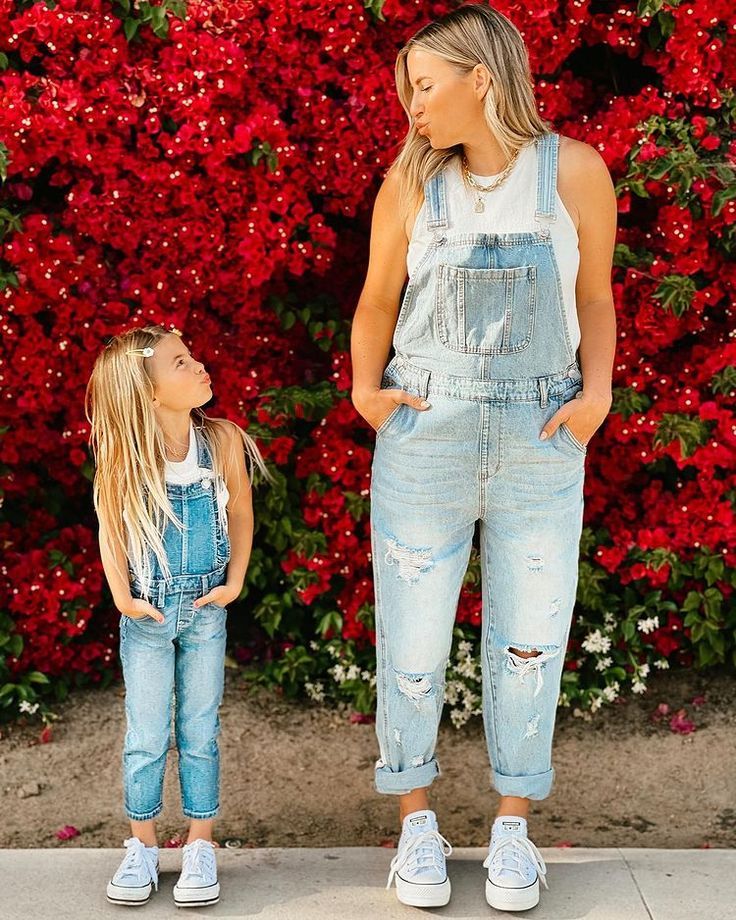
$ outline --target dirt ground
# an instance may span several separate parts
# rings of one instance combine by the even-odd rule
[[[530,823],[531,836],[539,846],[736,847],[736,683],[731,675],[686,673],[658,674],[645,697],[603,709],[588,723],[563,710],[558,715],[554,760],[556,779],[551,797],[535,805]],[[230,672],[221,714],[222,812],[216,828],[219,842],[231,846],[332,846],[393,844],[397,830],[395,798],[376,794],[372,788],[373,765],[378,753],[372,724],[352,724],[348,713],[283,700],[265,691],[249,693],[236,673]],[[39,726],[6,726],[0,740],[0,800],[3,817],[0,847],[119,846],[128,831],[121,804],[120,754],[124,727],[122,686],[103,690],[77,691],[59,708],[50,743],[39,744]],[[486,845],[496,797],[489,784],[489,769],[479,719],[460,730],[443,724],[437,751],[443,773],[433,786],[432,801],[445,836],[456,846]],[[162,841],[185,830],[179,807],[175,752],[171,750],[167,770],[165,809],[159,823]],[[667,721],[653,722],[650,715],[665,701],[673,712],[684,706],[697,729],[687,736],[671,732]],[[81,834],[62,843],[54,835],[64,825],[75,826]],[[691,705],[699,695],[706,701]]]

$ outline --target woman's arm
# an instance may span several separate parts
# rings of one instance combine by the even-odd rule
[[[352,323],[351,350],[353,376],[352,401],[358,411],[376,430],[399,402],[406,402],[418,409],[424,408],[422,399],[395,388],[381,390],[380,386],[397,319],[401,293],[406,277],[406,262],[408,242],[399,204],[399,177],[392,173],[383,181],[375,201],[372,221],[368,271]]]
[[[560,149],[558,187],[564,202],[578,226],[580,262],[576,285],[576,303],[581,335],[579,357],[583,380],[582,395],[561,408],[544,427],[541,437],[551,436],[561,422],[565,422],[577,439],[585,445],[608,414],[612,400],[612,373],[616,342],[616,319],[611,283],[611,274],[616,232],[617,208],[614,187],[604,160],[593,147],[565,137]]]

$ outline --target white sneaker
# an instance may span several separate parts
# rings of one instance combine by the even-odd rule
[[[488,856],[482,865],[489,870],[486,882],[486,900],[491,907],[505,911],[526,910],[536,906],[539,901],[539,880],[547,888],[545,863],[539,850],[527,836],[527,823],[524,818],[512,816],[501,816],[496,819],[493,826]]]
[[[134,836],[124,840],[126,854],[112,879],[107,886],[107,899],[114,903],[134,906],[146,903],[149,899],[153,887],[158,888],[159,850],[157,846],[148,847],[138,838]]]
[[[178,907],[199,907],[215,904],[219,899],[219,884],[217,880],[215,849],[211,842],[203,839],[197,839],[182,848],[182,871],[173,890],[174,900]]]
[[[390,888],[395,876],[398,901],[407,905],[421,907],[437,907],[446,905],[449,901],[451,892],[450,880],[447,875],[445,857],[451,854],[452,846],[439,832],[435,813],[430,810],[412,812],[404,818],[396,856],[392,860],[386,889]]]

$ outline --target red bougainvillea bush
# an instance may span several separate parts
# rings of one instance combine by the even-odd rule
[[[277,481],[257,489],[257,533],[246,588],[231,617],[234,655],[258,680],[370,712],[373,700],[373,618],[368,505],[372,433],[350,403],[349,324],[365,274],[371,211],[377,188],[408,126],[392,85],[395,52],[411,33],[453,3],[208,0],[145,2],[141,0],[0,0],[0,288],[2,299],[2,489],[0,603],[0,711],[43,713],[71,684],[116,676],[117,621],[98,558],[83,392],[95,356],[109,334],[152,319],[178,328],[212,373],[216,398],[209,411],[238,420],[260,439]],[[614,281],[619,333],[613,410],[590,444],[578,599],[561,700],[583,711],[646,688],[649,674],[673,666],[733,665],[736,643],[733,558],[727,547],[734,530],[736,344],[731,332],[736,226],[734,9],[731,0],[604,2],[593,0],[514,0],[497,4],[524,32],[537,81],[539,106],[556,130],[595,145],[616,181],[621,210]],[[479,565],[474,552],[461,598],[447,695],[456,725],[478,709]]]

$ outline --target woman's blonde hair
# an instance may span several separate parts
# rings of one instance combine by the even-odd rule
[[[120,549],[145,587],[151,578],[149,548],[153,551],[166,578],[171,576],[163,541],[166,520],[183,531],[183,524],[176,516],[167,495],[165,481],[165,448],[163,434],[153,407],[154,384],[146,364],[148,359],[140,350],[154,347],[165,336],[179,333],[156,324],[129,330],[113,337],[96,360],[85,391],[85,413],[91,427],[89,441],[95,464],[93,500],[100,527],[100,536],[117,560]],[[194,408],[192,421],[206,437],[212,458],[214,477],[225,476],[226,462],[234,458],[233,452],[225,457],[224,425],[221,421],[209,418],[201,408]],[[255,465],[268,481],[272,478],[254,441],[240,426],[231,422],[240,434],[248,460],[251,485]],[[129,573],[120,572],[126,582]]]
[[[455,68],[459,75],[466,75],[480,62],[488,68],[492,82],[484,100],[484,115],[489,128],[507,158],[517,149],[548,132],[550,128],[537,111],[527,49],[519,31],[507,17],[486,5],[472,3],[465,4],[424,26],[411,37],[398,53],[395,66],[395,78],[399,99],[409,119],[410,127],[399,153],[386,174],[397,172],[400,178],[400,206],[406,216],[422,202],[424,184],[463,150],[461,145],[436,150],[431,147],[429,140],[418,132],[410,111],[413,92],[407,65],[407,55],[412,48],[419,48],[443,59]]]

